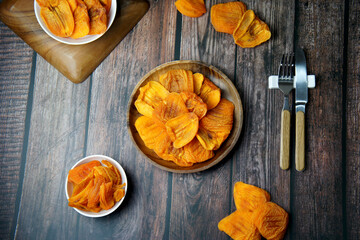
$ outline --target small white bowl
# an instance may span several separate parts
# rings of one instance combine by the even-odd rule
[[[88,211],[83,211],[76,208],[72,208],[76,211],[82,215],[86,216],[87,217],[93,217],[93,218],[106,216],[115,211],[121,204],[125,198],[127,192],[128,184],[126,175],[124,170],[118,162],[111,158],[107,156],[101,155],[92,155],[84,158],[78,161],[71,169],[72,169],[82,164],[83,164],[96,160],[101,162],[102,160],[106,160],[108,161],[118,169],[121,175],[122,180],[123,181],[121,182],[126,184],[124,188],[125,190],[125,194],[123,198],[119,201],[115,203],[115,204],[111,209],[107,210],[101,210],[101,211],[97,213]],[[71,196],[73,188],[73,184],[72,183],[68,181],[68,176],[67,174],[65,185],[65,191],[67,199]]]
[[[63,37],[59,37],[53,34],[47,27],[40,14],[40,7],[36,0],[34,0],[34,9],[36,18],[42,29],[52,38],[60,42],[71,45],[80,45],[89,43],[101,37],[101,36],[106,33],[95,35],[88,35],[84,37],[76,39],[74,39],[69,37],[65,38]],[[112,0],[110,10],[108,14],[108,26],[106,32],[110,28],[115,18],[116,13],[117,9],[117,0]]]

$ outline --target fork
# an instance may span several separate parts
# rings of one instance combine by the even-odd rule
[[[280,152],[280,165],[281,169],[285,170],[289,168],[290,163],[289,158],[290,160],[290,121],[291,117],[289,103],[289,94],[293,88],[294,72],[294,54],[284,54],[280,63],[278,75],[278,81],[280,90],[284,93],[284,103],[281,116],[281,129]]]

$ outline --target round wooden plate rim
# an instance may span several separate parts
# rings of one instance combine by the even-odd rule
[[[203,171],[215,165],[225,158],[233,148],[238,140],[242,129],[243,121],[243,111],[242,102],[239,94],[236,88],[230,79],[221,71],[217,68],[211,65],[206,64],[200,61],[188,60],[178,60],[165,63],[158,66],[151,70],[141,78],[141,79],[136,85],[130,97],[127,108],[127,126],[128,132],[132,141],[139,152],[155,166],[163,170],[168,171],[175,173],[191,173]],[[231,143],[217,159],[211,162],[211,159],[207,161],[209,164],[198,168],[194,168],[188,169],[188,167],[184,167],[181,169],[175,169],[164,166],[151,159],[150,157],[146,155],[138,145],[135,139],[131,130],[130,117],[131,108],[134,101],[134,97],[143,83],[152,75],[158,71],[170,66],[175,65],[179,65],[181,64],[193,64],[202,66],[211,70],[216,73],[220,75],[225,82],[234,90],[235,97],[239,102],[239,124],[238,128],[231,131],[236,131]]]

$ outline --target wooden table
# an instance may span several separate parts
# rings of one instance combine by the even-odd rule
[[[188,18],[177,12],[172,1],[153,1],[145,16],[84,83],[76,85],[69,81],[35,52],[6,26],[0,22],[0,239],[228,239],[227,235],[217,229],[217,223],[234,210],[232,190],[235,182],[240,181],[259,186],[270,192],[272,200],[290,212],[290,224],[285,239],[358,239],[360,234],[360,2],[355,0],[317,1],[304,0],[280,1],[258,1],[244,0],[248,8],[269,24],[272,34],[271,40],[253,49],[243,49],[235,45],[231,35],[215,32],[210,22],[210,6],[224,1],[205,1],[209,12],[197,19]],[[137,151],[129,137],[126,125],[127,102],[134,87],[144,74],[160,64],[177,59],[198,60],[219,68],[233,81],[239,92],[244,106],[244,123],[242,133],[234,151],[219,164],[206,171],[192,174],[173,174],[154,167]],[[292,141],[291,170],[283,171],[279,167],[280,115],[284,97],[279,90],[267,90],[267,77],[276,73],[282,53],[291,52],[296,44],[305,48],[308,64],[308,73],[316,75],[317,87],[309,91],[309,101],[306,114],[306,171],[297,173],[294,167],[294,141]],[[125,201],[116,212],[104,218],[94,219],[83,217],[67,206],[64,188],[64,182],[68,171],[77,160],[92,154],[104,154],[118,160],[128,174],[129,190]]]

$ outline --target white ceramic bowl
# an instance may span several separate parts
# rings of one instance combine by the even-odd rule
[[[125,198],[126,196],[128,185],[127,178],[124,170],[118,162],[111,158],[107,156],[101,155],[91,155],[80,160],[70,169],[72,169],[82,164],[83,164],[96,160],[101,162],[102,160],[106,160],[108,161],[118,169],[121,175],[122,180],[123,181],[121,182],[126,184],[124,188],[125,190],[125,194],[123,198],[119,201],[115,203],[115,204],[111,209],[107,210],[101,210],[101,211],[97,213],[93,212],[83,211],[76,208],[72,208],[76,211],[82,215],[86,216],[87,217],[93,217],[93,218],[106,216],[115,211],[121,204]],[[65,191],[67,199],[70,197],[73,189],[73,185],[72,183],[68,181],[68,176],[67,174],[65,185]]]
[[[40,7],[36,0],[34,0],[34,9],[36,18],[42,29],[52,38],[60,42],[71,45],[80,45],[89,43],[101,37],[101,36],[106,33],[95,35],[88,35],[84,37],[76,39],[71,38],[69,37],[65,38],[63,37],[59,37],[53,34],[47,27],[40,14]],[[108,26],[106,32],[110,28],[115,18],[116,13],[117,9],[117,0],[112,0],[111,7],[108,16]]]

